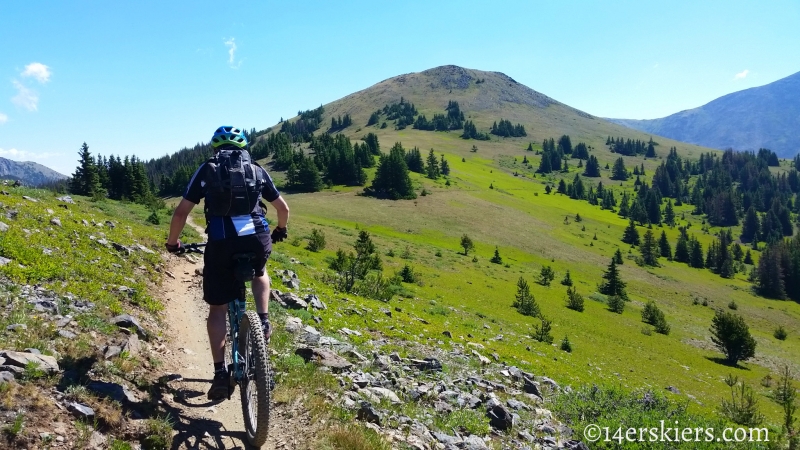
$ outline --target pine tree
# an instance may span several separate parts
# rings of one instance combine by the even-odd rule
[[[649,228],[644,235],[642,244],[640,248],[643,263],[647,266],[651,266],[655,267],[659,266],[658,262],[658,258],[660,254],[658,245],[651,230]]]
[[[97,168],[94,160],[91,155],[87,144],[83,143],[79,152],[80,160],[75,172],[72,177],[70,187],[70,191],[76,195],[93,196],[99,188],[99,181]]]
[[[675,215],[671,199],[668,199],[667,204],[664,211],[664,221],[668,226],[673,227],[675,226]]]
[[[404,152],[401,143],[397,143],[390,151],[388,155],[381,155],[374,180],[369,191],[374,195],[383,196],[394,200],[401,199],[414,199],[416,196],[408,172],[408,168],[405,161]]]
[[[590,155],[586,163],[585,168],[584,175],[588,177],[600,177],[600,168],[599,163],[597,159],[594,155]]]
[[[619,157],[615,162],[612,172],[612,179],[617,180],[624,181],[628,179],[628,173],[625,167],[623,158]]]
[[[691,259],[689,246],[688,239],[685,233],[682,231],[677,241],[674,256],[674,261],[685,263],[689,263]]]
[[[751,242],[757,239],[760,233],[759,220],[755,207],[751,205],[746,212],[742,227],[741,238],[742,242]]]
[[[576,292],[574,287],[570,286],[567,290],[567,299],[566,304],[567,308],[580,312],[584,311],[584,300],[582,296]]]
[[[702,245],[693,235],[689,242],[690,258],[689,265],[694,268],[704,268],[703,251]]]
[[[561,280],[561,284],[567,286],[572,286],[573,284],[573,282],[570,275],[570,271],[568,269],[563,279]]]
[[[741,360],[747,360],[755,355],[756,342],[749,332],[749,328],[742,317],[731,312],[727,312],[722,310],[717,310],[712,321],[712,326],[710,330],[712,334],[711,340],[723,354],[724,353],[729,364],[735,365]]]
[[[672,259],[672,250],[666,235],[665,231],[663,229],[658,243],[660,256],[668,259]]]
[[[540,316],[541,312],[539,306],[534,297],[530,292],[530,289],[528,284],[524,278],[520,277],[517,284],[517,291],[513,305],[521,314],[535,317]]]
[[[427,163],[425,168],[427,177],[434,180],[438,178],[440,174],[440,169],[438,160],[435,155],[433,149],[431,149],[427,158]]]
[[[474,244],[470,237],[465,234],[461,236],[460,245],[464,250],[464,255],[467,256],[469,251],[474,250]]]
[[[625,230],[622,238],[622,242],[629,244],[633,246],[638,246],[640,243],[640,239],[639,234],[633,219],[631,218],[628,226]]]
[[[602,277],[607,281],[598,287],[600,292],[601,293],[608,296],[617,296],[623,299],[627,300],[627,295],[625,291],[626,284],[621,280],[619,272],[617,268],[616,261],[612,259],[606,271]]]
[[[621,265],[624,263],[622,254],[620,249],[618,248],[617,248],[614,254],[613,259],[617,265]]]
[[[502,259],[499,253],[499,251],[497,247],[496,248],[494,254],[494,255],[490,260],[490,262],[497,264],[502,264]]]
[[[445,160],[444,155],[441,155],[440,168],[441,174],[445,176],[449,176],[450,172],[449,163]]]
[[[754,261],[753,261],[750,249],[748,249],[743,260],[744,264],[750,264],[750,265],[754,264]]]

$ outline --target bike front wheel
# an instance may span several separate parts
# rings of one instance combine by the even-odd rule
[[[270,365],[266,342],[258,315],[253,311],[248,311],[243,315],[240,323],[238,345],[243,358],[244,370],[244,378],[239,382],[242,406],[246,432],[249,443],[256,447],[262,446],[266,441],[268,433],[269,423],[270,395]]]

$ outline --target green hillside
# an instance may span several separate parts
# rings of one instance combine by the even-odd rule
[[[333,118],[350,114],[353,124],[341,131],[355,141],[370,132],[377,133],[384,153],[397,141],[407,149],[417,146],[426,154],[430,147],[449,161],[451,176],[434,181],[412,173],[416,191],[431,193],[411,201],[389,201],[360,196],[361,187],[333,187],[319,193],[286,195],[292,211],[291,236],[307,236],[313,227],[325,231],[329,246],[318,255],[298,247],[289,254],[322,269],[338,249],[351,249],[359,229],[370,231],[379,248],[387,276],[408,264],[423,276],[421,283],[404,285],[408,294],[390,301],[410,314],[424,318],[428,325],[415,322],[382,333],[414,341],[440,340],[444,330],[450,331],[454,341],[477,341],[509,362],[572,385],[599,383],[617,384],[631,389],[647,387],[662,391],[671,385],[681,393],[668,395],[690,404],[693,409],[711,414],[730,393],[722,378],[731,373],[743,379],[759,393],[762,409],[774,424],[781,416],[761,381],[768,375],[776,379],[779,368],[787,363],[796,374],[800,367],[800,306],[795,302],[771,300],[754,295],[745,272],[728,279],[661,258],[661,267],[639,267],[633,259],[640,253],[620,241],[628,221],[612,212],[560,194],[544,192],[547,184],[555,186],[562,177],[568,182],[584,169],[577,169],[578,160],[569,160],[570,173],[534,174],[541,157],[526,149],[531,142],[537,151],[544,139],[569,135],[573,143],[585,142],[603,167],[618,158],[605,144],[608,136],[647,141],[651,137],[573,109],[517,83],[503,74],[446,66],[423,72],[398,76],[324,106],[321,133]],[[415,130],[410,126],[398,131],[383,115],[375,126],[365,126],[373,112],[402,98],[428,117],[442,113],[450,100],[458,101],[466,120],[473,120],[480,132],[488,132],[493,122],[505,119],[525,127],[528,137],[502,138],[492,135],[489,141],[460,139],[461,131],[440,132]],[[709,329],[715,308],[727,309],[734,301],[757,342],[756,357],[733,368],[719,362],[723,355],[711,343]],[[620,270],[631,300],[622,315],[610,312],[606,304],[593,298],[612,255],[619,247],[625,258]],[[545,316],[553,322],[554,345],[541,344],[529,337],[540,320],[520,315],[512,306],[519,277],[526,279]],[[644,165],[647,183],[673,145],[682,157],[694,160],[711,150],[655,136],[657,158],[623,157],[627,168]],[[692,205],[675,207],[679,226],[687,224],[706,250],[720,228],[708,226],[703,215],[691,215]],[[657,334],[641,320],[641,311],[647,301],[656,301],[672,329],[669,335]],[[583,313],[565,308],[566,288],[559,283],[568,269],[578,291],[587,301]],[[624,182],[610,180],[610,170],[603,169],[601,178],[582,178],[589,188],[601,180],[606,187],[633,192],[634,177]],[[460,254],[459,240],[466,233],[476,244],[477,262]],[[555,269],[555,281],[548,287],[535,283],[545,264]],[[652,226],[657,238],[664,229],[674,250],[678,228]],[[562,352],[557,345],[567,335],[574,348],[571,354]],[[772,337],[778,325],[790,332],[785,342]],[[489,263],[496,247],[505,265]],[[533,169],[522,166],[523,157],[529,160]],[[737,238],[741,227],[732,227]],[[575,223],[576,213],[584,220]]]

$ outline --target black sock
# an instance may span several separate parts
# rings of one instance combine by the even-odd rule
[[[215,362],[214,365],[214,371],[217,372],[225,371],[226,369],[224,365],[224,362]]]
[[[266,313],[258,313],[259,318],[260,318],[262,323],[268,321],[269,321],[269,314],[268,312]]]

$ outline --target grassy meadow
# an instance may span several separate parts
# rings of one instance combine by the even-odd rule
[[[661,268],[638,267],[632,258],[640,253],[620,241],[628,221],[611,212],[554,192],[547,196],[544,184],[556,185],[561,176],[570,182],[578,170],[576,160],[570,160],[570,174],[533,175],[540,158],[527,150],[528,138],[485,141],[461,140],[456,133],[383,129],[379,134],[384,150],[398,140],[407,148],[418,146],[425,155],[430,147],[448,160],[451,170],[449,187],[444,178],[434,181],[412,173],[418,194],[424,188],[432,194],[409,201],[389,201],[360,196],[361,188],[336,187],[319,193],[285,195],[291,208],[290,239],[307,236],[314,227],[325,232],[328,244],[321,253],[311,253],[299,245],[278,244],[277,251],[302,260],[309,269],[300,268],[301,278],[323,271],[338,248],[350,250],[359,230],[368,230],[382,255],[386,275],[398,271],[407,263],[422,275],[422,282],[406,286],[409,297],[395,297],[390,303],[403,311],[389,318],[376,313],[377,326],[360,317],[331,313],[329,327],[362,325],[388,337],[449,347],[455,342],[476,342],[485,346],[484,354],[497,353],[506,362],[572,385],[609,383],[631,389],[648,388],[664,392],[671,385],[681,394],[666,393],[701,413],[711,413],[730,393],[722,378],[731,373],[742,378],[760,394],[762,409],[773,423],[779,419],[779,407],[767,397],[771,390],[761,385],[765,377],[777,378],[778,368],[787,363],[796,374],[800,366],[800,304],[766,299],[753,295],[745,273],[726,280],[710,272],[660,258]],[[722,355],[712,345],[709,329],[715,308],[726,309],[734,300],[758,343],[757,357],[732,368],[719,362]],[[605,303],[592,298],[617,247],[626,258],[620,269],[631,300],[622,315],[611,313]],[[553,322],[554,345],[541,344],[530,337],[538,319],[522,316],[512,307],[518,278],[525,277],[544,315]],[[690,204],[675,208],[679,224],[689,226],[706,250],[718,228],[703,232],[703,216],[692,216]],[[644,303],[653,300],[665,314],[672,330],[668,336],[657,334],[640,319]],[[565,308],[566,287],[559,284],[567,269],[587,304],[584,313]],[[623,183],[609,179],[610,171],[604,169],[602,178],[583,181],[615,188],[618,201],[623,188],[632,192],[635,177]],[[648,183],[661,159],[625,158],[627,168],[644,163]],[[536,283],[541,268],[550,264],[557,274],[549,288]],[[618,156],[607,151],[603,143],[592,143],[602,168]],[[476,243],[475,255],[464,256],[458,242],[465,233]],[[678,228],[653,226],[657,238],[664,229],[674,250]],[[789,331],[789,339],[779,342],[772,334],[779,324]],[[560,350],[557,346],[566,335],[573,345],[572,354]],[[379,302],[348,297],[373,310],[383,306]],[[488,262],[497,247],[505,265]],[[521,161],[526,155],[534,169],[525,171]],[[662,158],[668,149],[660,144],[656,151]],[[695,151],[684,146],[683,155],[691,158]],[[452,342],[441,334],[446,330],[453,334]],[[362,129],[354,138],[373,129]],[[576,213],[584,220],[575,223]],[[475,143],[479,152],[469,151]],[[342,297],[330,291],[330,298]]]

